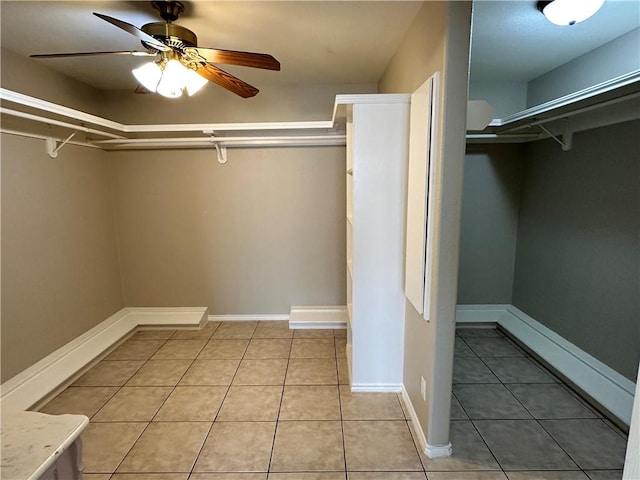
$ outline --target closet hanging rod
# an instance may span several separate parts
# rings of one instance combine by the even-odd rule
[[[94,134],[116,139],[125,139],[126,137],[86,127],[81,125],[77,125],[36,115],[18,111],[4,107],[0,107],[0,113],[12,116],[44,123],[50,125],[54,125]]]
[[[37,139],[46,141],[52,138],[57,141],[61,142],[65,140],[60,138],[55,138],[48,136],[43,135],[24,132],[19,131],[10,129],[0,128],[0,133],[11,135]],[[65,143],[73,145],[93,148],[100,149],[100,147],[91,143],[85,142],[75,141],[69,140]]]
[[[231,137],[204,137],[196,137],[184,138],[180,137],[174,138],[152,138],[130,139],[98,140],[93,142],[94,144],[115,145],[144,144],[161,143],[174,143],[178,144],[183,143],[187,144],[192,143],[233,143],[237,144],[257,142],[282,142],[284,143],[292,141],[342,141],[346,139],[346,135],[309,135],[305,136],[259,136],[245,137],[241,136]]]

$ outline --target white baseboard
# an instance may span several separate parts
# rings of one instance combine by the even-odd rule
[[[347,325],[348,315],[346,306],[292,306],[289,317],[289,329],[345,329]]]
[[[459,305],[456,312],[458,324],[469,323],[496,323],[570,381],[627,425],[630,425],[635,387],[635,383],[631,381],[512,305]]]
[[[411,421],[416,439],[418,442],[421,451],[425,452],[427,445],[426,437],[422,428],[420,424],[416,413],[406,388],[402,385],[401,389],[402,399]]]
[[[0,385],[0,404],[3,412],[27,410],[64,383],[139,326],[171,328],[203,326],[207,318],[207,308],[148,308],[128,307],[122,309],[91,329],[55,351],[35,364]]]
[[[236,315],[209,315],[208,317],[209,321],[276,321],[289,321],[289,314],[238,314]]]
[[[371,392],[369,393],[377,392],[402,393],[402,384],[351,384],[351,391],[354,392]]]

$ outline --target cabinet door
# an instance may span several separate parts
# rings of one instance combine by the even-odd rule
[[[432,173],[434,164],[437,136],[435,130],[437,122],[438,74],[436,73],[414,92],[411,99],[409,154],[408,181],[407,223],[406,242],[405,295],[421,315],[428,320],[430,316],[431,264],[433,242],[431,238],[431,224],[430,217],[431,203],[429,199],[433,177]]]

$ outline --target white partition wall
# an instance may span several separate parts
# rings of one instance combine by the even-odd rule
[[[347,160],[346,164],[347,198],[346,214],[347,228],[347,304],[349,316],[347,353],[350,369],[352,391],[400,391],[402,383],[404,328],[404,231],[410,95],[355,95],[336,99],[338,103],[346,104],[347,116]]]

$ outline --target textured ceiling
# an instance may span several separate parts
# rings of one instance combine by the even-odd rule
[[[364,2],[318,1],[193,1],[185,3],[186,11],[177,23],[197,32],[200,46],[271,53],[282,63],[281,73],[232,66],[225,69],[258,87],[271,84],[376,83],[405,34],[422,3],[389,1]],[[560,27],[550,24],[535,8],[536,0],[494,1],[480,0],[474,4],[471,79],[527,81],[599,46],[640,25],[640,0],[607,0],[602,10],[586,22],[570,27]],[[148,1],[4,1],[0,3],[2,46],[25,56],[35,53],[141,49],[136,38],[92,15],[95,10],[138,26],[160,20]],[[51,60],[34,60],[100,89],[133,89],[136,83],[130,72],[134,66],[149,60],[131,57],[95,57]]]

